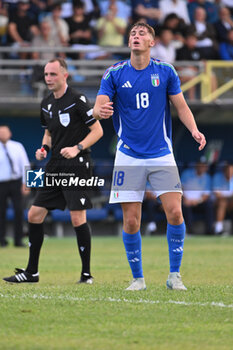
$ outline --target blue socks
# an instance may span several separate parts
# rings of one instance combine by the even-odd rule
[[[125,248],[128,261],[134,278],[142,278],[143,276],[142,264],[141,249],[141,236],[140,231],[139,231],[134,234],[129,234],[123,231],[123,241]]]
[[[168,223],[167,226],[167,237],[169,254],[170,268],[170,272],[179,272],[183,255],[183,249],[185,234],[185,223],[183,222],[182,224],[178,225],[172,225]]]
[[[179,225],[175,225],[167,224],[167,237],[169,253],[170,268],[170,272],[179,272],[182,260],[183,254],[183,249],[185,234],[185,222]],[[123,231],[123,241],[125,248],[128,261],[134,278],[142,278],[143,276],[142,264],[141,247],[141,236],[140,231],[134,234],[129,234]]]

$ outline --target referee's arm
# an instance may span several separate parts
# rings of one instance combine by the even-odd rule
[[[103,130],[101,125],[99,121],[94,122],[91,126],[89,126],[90,131],[88,135],[81,141],[79,142],[82,144],[83,148],[84,149],[88,148],[97,142],[103,135]]]
[[[112,103],[107,95],[98,95],[93,109],[93,117],[98,120],[102,119],[106,119],[110,118],[113,114],[114,110],[113,109],[113,101]]]
[[[103,130],[101,125],[99,121],[96,121],[95,123],[90,126],[89,127],[90,131],[86,137],[78,143],[80,144],[78,145],[82,145],[84,151],[87,147],[88,148],[97,142],[103,135]],[[75,146],[62,148],[60,152],[60,153],[64,158],[68,159],[76,157],[79,153],[80,151],[78,148],[76,144]]]
[[[46,129],[44,133],[43,139],[42,140],[42,144],[43,146],[46,145],[48,146],[48,150],[51,149],[51,145],[52,145],[50,132]],[[35,155],[37,160],[41,160],[47,157],[47,153],[48,153],[46,149],[39,148],[38,150],[37,148]]]
[[[51,140],[51,136],[50,132],[46,129],[42,140],[42,145],[46,145],[51,149],[52,144]]]

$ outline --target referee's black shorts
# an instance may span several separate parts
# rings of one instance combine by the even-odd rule
[[[53,182],[53,179],[62,180],[60,179],[67,179],[68,183],[71,175],[72,176],[87,180],[92,177],[92,167],[90,155],[88,153],[71,159],[50,159],[45,169],[45,175],[48,179],[49,186],[45,184],[45,186],[38,189],[33,204],[36,206],[45,208],[49,210],[58,209],[64,210],[67,207],[70,211],[90,209],[92,208],[91,198],[91,188],[80,186],[63,186]]]

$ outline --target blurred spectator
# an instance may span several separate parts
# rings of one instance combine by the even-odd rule
[[[146,222],[147,222],[146,226],[145,235],[147,236],[153,234],[157,231],[156,216],[156,214],[164,212],[163,211],[162,205],[159,199],[158,201],[156,197],[156,193],[152,190],[150,184],[147,185],[147,190],[146,190],[143,202],[143,214],[145,214]]]
[[[85,0],[85,15],[88,15],[91,19],[95,19],[99,18],[100,14],[100,10],[98,0]],[[64,18],[72,17],[73,13],[73,1],[71,0],[70,0],[63,2],[62,0],[61,3],[61,17]]]
[[[189,33],[185,38],[185,42],[183,47],[177,50],[176,56],[176,60],[191,61],[199,61],[203,58],[200,52],[200,49],[196,46],[197,42],[197,38],[195,34],[193,33]],[[196,75],[190,73],[191,76]]]
[[[30,17],[28,16],[27,11],[30,5],[28,0],[20,0],[17,6],[17,10],[11,14],[10,14],[9,18],[8,33],[8,43],[18,47],[29,47],[33,37],[34,36],[39,34],[39,30],[36,22],[32,21]],[[25,59],[28,55],[28,53],[20,53],[19,56],[21,59]]]
[[[223,5],[223,6],[228,8],[230,10],[231,14],[232,17],[233,15],[233,1],[231,0],[219,0],[221,1],[221,5]]]
[[[36,48],[40,47],[47,48],[58,48],[62,46],[59,36],[52,37],[51,33],[52,29],[50,22],[48,22],[45,17],[45,19],[40,23],[40,34],[35,37],[34,38],[32,42],[32,48]],[[48,50],[49,51],[39,52],[33,51],[32,54],[32,59],[36,59],[34,60],[40,59],[48,61],[58,56],[63,58],[64,56],[65,58],[65,53],[60,53],[55,51],[51,52]],[[37,64],[33,66],[33,71],[31,77],[31,83],[34,87],[34,83],[40,82],[44,82],[44,65],[41,65]]]
[[[66,1],[61,3],[61,17],[65,19],[67,18],[72,17],[73,13],[73,2],[72,0],[68,0]]]
[[[170,13],[172,14],[167,15],[164,20],[163,27],[171,30],[173,34],[173,37],[175,42],[175,46],[177,49],[181,47],[183,45],[184,41],[184,37],[186,34],[186,32],[188,27],[183,20],[174,13]]]
[[[193,24],[189,26],[188,31],[196,34],[198,40],[197,43],[197,47],[200,48],[200,52],[201,50],[203,56],[207,59],[214,59],[218,58],[218,48],[216,40],[216,35],[214,27],[211,23],[207,23],[206,20],[206,11],[201,7],[197,7],[195,10],[194,20]]]
[[[155,28],[161,16],[161,12],[159,8],[159,0],[132,0],[132,4],[133,22],[139,21],[143,21],[147,23],[151,26]]]
[[[77,48],[77,54],[69,54],[68,56],[72,58],[73,59],[77,59],[77,58],[81,59],[85,58],[85,54],[84,52],[80,52],[80,48],[78,48],[78,45],[82,45],[86,46],[91,44],[92,42],[92,30],[90,22],[91,22],[91,16],[87,15],[85,15],[85,5],[83,1],[79,0],[78,0],[73,3],[73,16],[66,19],[69,29],[69,44],[73,46],[73,45],[77,45],[76,50]]]
[[[58,37],[61,44],[61,45],[66,46],[68,45],[69,39],[69,27],[67,23],[64,19],[61,18],[61,5],[57,3],[55,3],[55,4],[51,6],[51,15],[44,18],[50,25],[50,35],[52,40],[56,41]],[[50,59],[45,59],[48,60]]]
[[[226,42],[228,41],[227,36],[228,31],[231,29],[233,29],[233,21],[231,17],[230,11],[228,8],[224,7],[219,9],[219,15],[220,19],[214,24],[217,36],[218,43],[219,42]]]
[[[193,1],[190,3],[188,5],[189,16],[192,23],[196,22],[195,21],[195,12],[198,7],[202,7],[205,11],[207,15],[207,19],[206,19],[208,23],[214,23],[219,19],[218,14],[218,7],[216,4],[209,1],[201,0],[195,0],[197,1]]]
[[[197,62],[204,58],[201,53],[199,48],[196,47],[197,41],[197,37],[193,34],[191,33],[187,35],[185,39],[185,43],[183,47],[177,50],[176,55],[176,60],[179,61],[197,61]],[[177,69],[181,82],[181,83],[185,83],[193,78],[198,74],[199,70],[197,66],[191,65],[185,65],[184,67],[178,66]],[[193,101],[196,97],[196,87],[194,86],[188,90],[188,98]]]
[[[23,246],[22,240],[23,230],[23,195],[26,195],[30,193],[26,188],[25,183],[25,167],[30,165],[25,149],[21,143],[11,140],[11,132],[8,126],[2,125],[0,128],[0,169],[1,167],[0,177],[0,246],[4,247],[8,245],[8,241],[6,239],[6,212],[8,205],[8,200],[11,199],[14,211],[14,245],[18,247]]]
[[[100,10],[99,5],[97,0],[85,0],[85,14],[90,16],[93,19],[98,19],[100,16]]]
[[[98,45],[103,46],[119,46],[119,47],[124,45],[124,36],[126,32],[127,24],[127,22],[121,18],[117,17],[117,7],[115,3],[110,3],[109,10],[106,16],[102,17],[97,21],[98,41]]]
[[[214,210],[213,201],[210,196],[211,192],[211,178],[208,172],[208,166],[206,162],[205,157],[201,157],[199,161],[196,164],[194,168],[189,168],[184,170],[181,176],[181,180],[183,188],[183,211],[188,233],[193,233],[194,213],[199,213],[204,214],[205,227],[205,233],[210,235],[213,231],[214,219]]]
[[[61,47],[62,45],[59,36],[52,37],[51,32],[52,28],[50,23],[45,19],[40,24],[40,34],[33,38],[32,43],[32,47],[39,48],[39,47],[48,48],[52,48]],[[56,57],[56,53],[47,51],[48,52],[33,52],[32,54],[32,58],[35,59],[41,59],[49,61],[50,60]]]
[[[220,43],[219,50],[220,58],[223,60],[233,60],[233,29],[232,29],[228,31],[227,38],[227,42],[224,42]]]
[[[159,5],[159,7],[161,11],[161,16],[160,20],[163,21],[166,16],[172,13],[175,13],[178,17],[183,19],[183,20],[186,24],[190,24],[190,20],[186,1],[182,0],[160,0]]]
[[[30,7],[28,13],[31,18],[32,19],[38,22],[42,19],[40,17],[44,15],[48,10],[48,6],[49,0],[30,0]]]
[[[5,36],[7,32],[8,17],[8,13],[6,3],[2,0],[0,0],[0,45],[4,44]]]
[[[215,194],[216,198],[216,217],[215,230],[215,234],[222,234],[224,231],[224,221],[228,212],[233,211],[233,164],[226,164],[222,171],[216,173],[213,178],[213,190]]]
[[[73,3],[73,16],[66,19],[67,22],[69,27],[70,45],[77,44],[82,44],[86,45],[91,44],[92,36],[92,32],[90,24],[91,17],[87,15],[85,15],[85,5],[83,1],[79,0],[78,0]]]
[[[121,18],[124,20],[128,23],[130,22],[131,18],[131,13],[132,11],[131,4],[130,0],[100,0],[99,2],[100,12],[100,16],[103,17],[107,15],[109,7],[111,4],[115,4],[117,8],[117,15],[115,15],[119,18]]]
[[[151,49],[151,55],[152,57],[169,63],[173,63],[175,61],[176,51],[172,41],[173,41],[173,35],[171,31],[171,30],[164,28],[160,31],[159,39],[158,43],[152,48]]]

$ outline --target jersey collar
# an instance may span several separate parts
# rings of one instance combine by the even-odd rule
[[[130,58],[128,61],[128,66],[131,67],[132,67]],[[153,61],[151,57],[150,60],[148,67],[149,65],[150,67]]]

